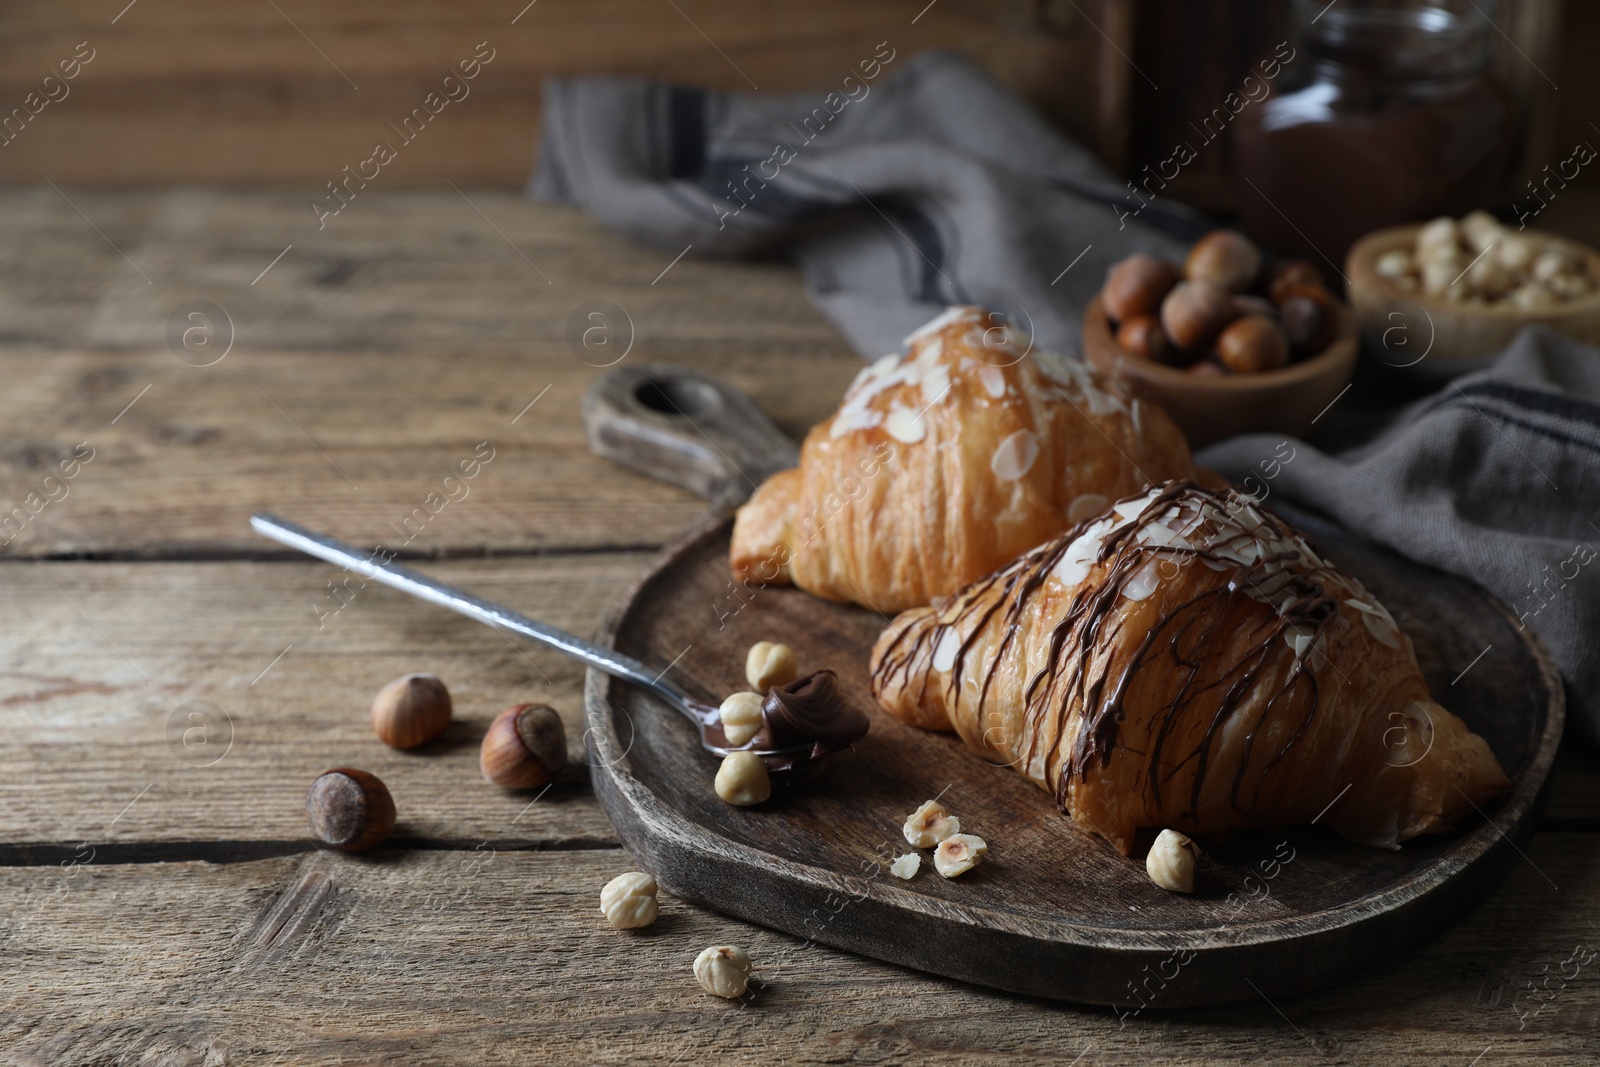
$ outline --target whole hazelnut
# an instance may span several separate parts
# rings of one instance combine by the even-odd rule
[[[414,749],[439,736],[449,725],[452,715],[452,702],[448,691],[437,675],[422,673],[405,675],[385,685],[376,695],[371,706],[371,722],[375,733],[384,743],[399,749]]]
[[[535,788],[548,784],[566,765],[567,753],[564,727],[558,714],[549,706],[534,704],[520,704],[502,711],[493,721],[482,742],[479,765],[485,778],[498,785],[513,789]]]
[[[1273,321],[1262,316],[1248,315],[1233,322],[1220,334],[1216,345],[1217,357],[1226,368],[1239,373],[1253,373],[1281,367],[1288,363],[1289,347],[1283,330]]]
[[[1129,256],[1110,267],[1102,293],[1103,306],[1114,321],[1121,322],[1138,315],[1152,315],[1156,313],[1166,295],[1179,282],[1179,271],[1170,263],[1142,253]]]
[[[1323,276],[1315,265],[1303,259],[1287,259],[1279,262],[1273,269],[1268,289],[1268,294],[1274,303],[1282,303],[1287,291],[1291,288],[1305,286],[1325,288]]]
[[[743,745],[752,739],[764,726],[763,697],[755,692],[739,692],[731,695],[719,706],[720,719],[724,734],[730,746]]]
[[[635,929],[651,925],[658,916],[657,884],[652,876],[641,872],[628,872],[611,880],[603,887],[600,898],[600,907],[611,926],[620,929]]]
[[[313,783],[307,795],[306,807],[307,821],[316,840],[340,850],[354,852],[370,849],[386,837],[395,824],[396,812],[392,797],[385,785],[376,777],[364,771],[348,768],[337,768],[321,774]]]
[[[1190,280],[1205,282],[1233,292],[1242,292],[1252,285],[1261,268],[1262,256],[1256,245],[1242,234],[1228,230],[1217,230],[1206,235],[1191,248],[1185,266],[1185,277]]]
[[[751,962],[744,950],[735,946],[724,945],[708,947],[699,954],[693,965],[694,975],[703,989],[714,996],[730,999],[742,996],[747,991]]]
[[[1164,829],[1157,837],[1146,859],[1147,874],[1156,885],[1171,892],[1191,893],[1194,888],[1194,876],[1199,849],[1189,837],[1170,829]]]
[[[1172,363],[1180,361],[1180,353],[1166,336],[1158,319],[1153,314],[1140,314],[1123,319],[1116,333],[1116,340],[1119,347],[1139,357],[1162,363]]]
[[[1197,361],[1186,369],[1186,373],[1199,377],[1209,377],[1226,376],[1228,373],[1227,369],[1213,359],[1208,358]]]
[[[762,693],[774,686],[784,685],[794,680],[798,675],[796,660],[792,649],[781,643],[762,641],[752,646],[747,654],[746,667],[747,679],[753,690]]]
[[[1181,348],[1193,352],[1204,351],[1234,316],[1230,294],[1226,290],[1204,281],[1186,281],[1179,284],[1168,294],[1161,307],[1161,321],[1168,337]]]
[[[1240,294],[1232,297],[1231,305],[1236,315],[1259,315],[1274,319],[1278,317],[1278,308],[1269,300],[1263,297],[1247,294]]]
[[[770,798],[772,790],[769,772],[762,758],[749,751],[734,751],[725,756],[715,777],[714,786],[717,795],[729,804],[744,807],[761,803]]]
[[[1280,319],[1287,338],[1297,351],[1309,354],[1319,352],[1334,340],[1342,321],[1342,311],[1338,300],[1322,286],[1300,286],[1289,288],[1279,306]]]

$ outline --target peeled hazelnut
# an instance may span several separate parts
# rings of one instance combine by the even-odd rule
[[[1387,279],[1396,280],[1412,272],[1414,263],[1410,252],[1404,249],[1392,249],[1376,257],[1373,264],[1375,272]]]
[[[348,768],[336,768],[321,775],[314,781],[307,794],[306,813],[310,829],[317,840],[340,850],[352,852],[370,849],[386,837],[395,824],[396,812],[392,797],[385,785],[376,777],[364,771]]]
[[[1535,280],[1546,281],[1564,273],[1568,273],[1572,265],[1570,258],[1561,248],[1550,246],[1539,252],[1533,260],[1531,270]]]
[[[1458,225],[1460,235],[1475,253],[1483,251],[1500,240],[1506,231],[1493,216],[1482,210],[1476,210],[1461,219]]]
[[[1288,289],[1304,286],[1324,288],[1324,279],[1319,269],[1309,261],[1298,259],[1290,259],[1279,262],[1274,269],[1268,289],[1269,295],[1274,303],[1281,303]]]
[[[632,929],[645,927],[654,922],[658,916],[657,884],[652,876],[641,872],[630,872],[618,876],[605,884],[600,896],[600,908],[612,926],[619,929]]]
[[[1234,321],[1220,334],[1216,345],[1217,357],[1225,367],[1238,373],[1254,373],[1278,368],[1287,364],[1289,352],[1288,342],[1283,330],[1273,321],[1262,316],[1250,315]]]
[[[967,834],[957,834],[939,843],[934,855],[934,865],[939,874],[947,878],[954,878],[972,869],[983,859],[987,851],[987,845],[980,837]]]
[[[1161,306],[1161,321],[1168,337],[1181,348],[1193,352],[1204,351],[1234,316],[1230,294],[1226,290],[1203,281],[1185,281],[1176,286],[1168,295]]]
[[[536,788],[547,784],[566,766],[567,754],[564,727],[558,714],[548,706],[535,704],[520,704],[507,709],[496,716],[483,740],[480,755],[480,768],[485,778],[498,785],[513,789]]]
[[[1521,285],[1507,297],[1512,306],[1520,310],[1539,311],[1554,307],[1559,299],[1547,289],[1536,283],[1530,282]]]
[[[1147,872],[1152,881],[1161,888],[1174,892],[1191,893],[1194,887],[1194,875],[1199,849],[1189,837],[1170,829],[1164,829],[1157,837],[1146,859]]]
[[[371,720],[374,731],[384,743],[399,749],[414,749],[439,736],[449,725],[452,715],[452,701],[447,689],[436,675],[423,673],[406,675],[387,684],[376,695],[371,706]]]
[[[920,855],[916,853],[908,853],[897,858],[890,864],[890,873],[895,877],[905,880],[910,880],[920,871],[921,859]]]
[[[932,847],[960,832],[959,820],[949,814],[937,800],[928,800],[907,818],[903,826],[903,834],[908,843],[919,848]]]
[[[1164,333],[1158,319],[1154,315],[1143,314],[1124,318],[1116,334],[1116,341],[1120,348],[1140,357],[1163,363],[1170,363],[1178,359],[1180,354]]]
[[[746,667],[746,677],[753,690],[762,693],[774,686],[785,685],[799,676],[794,653],[786,644],[762,641],[752,646],[747,654]]]
[[[1168,262],[1141,253],[1128,256],[1110,268],[1102,292],[1102,304],[1112,319],[1120,323],[1139,315],[1154,315],[1168,292],[1176,285],[1180,278],[1178,269]]]
[[[745,951],[735,946],[724,945],[709,947],[702,951],[694,962],[693,969],[696,979],[706,992],[722,998],[733,999],[741,996],[747,991],[751,964]]]
[[[714,786],[717,795],[728,803],[737,806],[750,806],[764,802],[771,796],[771,781],[766,765],[760,757],[749,751],[735,751],[725,756],[715,777]]]
[[[1536,243],[1528,238],[1519,234],[1508,233],[1497,246],[1493,255],[1501,264],[1509,269],[1520,273],[1526,271],[1532,262],[1537,250]]]
[[[1437,218],[1424,225],[1418,233],[1416,241],[1419,254],[1432,249],[1448,249],[1453,251],[1459,248],[1460,234],[1455,220],[1446,216]]]
[[[1193,281],[1207,282],[1229,291],[1241,292],[1250,287],[1260,271],[1262,262],[1261,253],[1255,244],[1241,234],[1228,230],[1217,230],[1206,235],[1191,248],[1185,266],[1185,277]]]
[[[755,692],[739,692],[731,695],[722,703],[719,710],[724,734],[730,745],[736,746],[745,744],[758,733],[764,724],[764,718],[762,710],[763,697]]]

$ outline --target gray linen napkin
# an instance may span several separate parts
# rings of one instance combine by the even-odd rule
[[[1469,578],[1491,590],[1543,639],[1567,680],[1572,727],[1600,745],[1600,466],[1600,350],[1537,327],[1523,330],[1488,368],[1462,378],[1397,413],[1384,431],[1362,446],[1331,456],[1294,441],[1294,459],[1278,465],[1280,435],[1245,435],[1218,444],[1200,454],[1198,460],[1260,494],[1306,506],[1408,557]]]
[[[552,79],[544,84],[543,144],[530,193],[577,204],[614,229],[674,254],[741,256],[784,252],[798,260],[810,298],[866,358],[899,350],[902,337],[952,304],[979,304],[1001,313],[1045,349],[1079,354],[1081,311],[1098,289],[1110,264],[1137,250],[1180,259],[1187,242],[1209,228],[1197,214],[1156,199],[1130,217],[1141,198],[960,53],[930,52],[909,58],[885,42],[839,78],[838,90],[791,94],[724,93],[621,78]]]

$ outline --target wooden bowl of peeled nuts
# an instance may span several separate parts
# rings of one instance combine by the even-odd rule
[[[1346,265],[1348,295],[1370,349],[1386,363],[1432,377],[1453,375],[1474,368],[1501,351],[1524,325],[1541,324],[1585,342],[1600,344],[1600,254],[1584,245],[1543,232],[1506,226],[1482,211],[1461,219],[1439,218],[1425,224],[1393,227],[1364,236],[1349,252]]]
[[[1256,245],[1234,231],[1218,230],[1195,243],[1182,266],[1139,253],[1112,265],[1105,285],[1086,311],[1083,327],[1084,354],[1097,368],[1119,379],[1137,395],[1166,409],[1195,448],[1240,433],[1272,431],[1301,436],[1347,385],[1353,374],[1359,344],[1353,315],[1325,286],[1318,268],[1305,261],[1285,260],[1269,266]]]

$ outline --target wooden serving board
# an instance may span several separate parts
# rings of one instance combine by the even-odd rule
[[[1415,944],[1458,917],[1513,863],[1539,812],[1565,714],[1560,678],[1534,637],[1497,601],[1469,582],[1418,566],[1306,515],[1275,509],[1308,533],[1322,553],[1366,583],[1412,637],[1434,696],[1485,737],[1516,784],[1512,793],[1461,833],[1410,842],[1393,853],[1353,845],[1318,827],[1262,831],[1203,841],[1213,860],[1191,897],[1166,893],[1149,882],[1141,856],[1128,858],[1074,828],[1048,795],[1008,768],[991,766],[953,737],[910,728],[874,707],[868,684],[868,654],[886,619],[871,611],[827,603],[791,588],[735,589],[727,567],[728,521],[705,528],[668,552],[618,604],[601,638],[645,662],[666,665],[686,690],[713,702],[742,687],[745,652],[757,640],[779,640],[795,648],[802,671],[831,667],[873,721],[870,734],[817,782],[748,810],[727,806],[713,793],[714,762],[683,718],[636,688],[591,671],[586,684],[587,741],[597,796],[633,857],[675,896],[801,937],[949,977],[1016,992],[1140,1011],[1285,995],[1326,984]],[[899,829],[907,813],[936,795],[991,847],[985,863],[957,881],[937,876],[925,851],[923,871],[909,883],[888,875],[888,860],[909,850]]]

